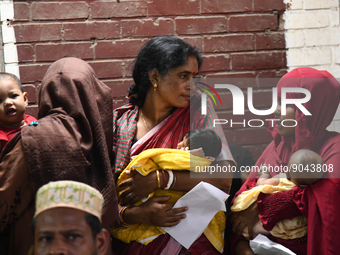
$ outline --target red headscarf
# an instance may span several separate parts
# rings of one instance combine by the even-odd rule
[[[269,130],[275,142],[276,159],[278,163],[287,164],[291,155],[296,151],[300,149],[307,148],[318,152],[324,143],[324,139],[328,134],[327,127],[331,124],[340,101],[340,85],[336,79],[327,71],[321,71],[311,68],[305,67],[295,69],[283,76],[277,85],[278,97],[281,97],[281,88],[285,87],[286,88],[290,87],[307,89],[311,94],[311,99],[302,105],[312,114],[310,115],[306,115],[302,113],[300,109],[293,105],[295,112],[295,119],[298,123],[295,129],[295,135],[288,137],[279,136],[277,127],[275,126]],[[293,99],[303,98],[306,96],[301,93],[287,93],[286,98]]]

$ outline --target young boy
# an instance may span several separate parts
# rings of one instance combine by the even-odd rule
[[[28,104],[28,100],[27,93],[23,91],[21,83],[19,79],[15,75],[8,73],[1,72],[0,75],[0,152],[12,137],[26,125],[37,119],[29,115],[25,115],[25,111]]]

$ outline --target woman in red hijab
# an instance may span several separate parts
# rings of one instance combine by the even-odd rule
[[[269,130],[274,140],[268,146],[258,160],[256,166],[265,164],[273,166],[286,166],[291,155],[299,149],[309,149],[315,151],[323,158],[325,165],[329,171],[325,173],[324,178],[311,185],[304,187],[295,186],[292,190],[268,195],[261,193],[255,203],[243,212],[234,213],[231,218],[234,234],[241,236],[243,229],[248,226],[250,237],[255,221],[260,219],[265,229],[269,231],[281,220],[288,219],[301,215],[307,217],[308,222],[307,237],[290,240],[284,240],[269,236],[271,240],[283,244],[297,254],[328,254],[340,254],[340,219],[338,215],[340,211],[340,133],[326,131],[332,121],[340,102],[340,85],[334,77],[326,71],[321,71],[311,68],[297,68],[283,76],[277,85],[278,93],[278,106],[275,112],[275,119],[279,119]],[[303,105],[312,115],[305,115],[294,105],[286,105],[286,115],[281,115],[281,89],[285,87],[303,88],[310,91],[311,99]],[[256,186],[257,173],[252,173],[249,177],[237,194]],[[304,98],[305,94],[297,93],[287,93],[286,98],[291,99]],[[289,119],[295,119],[297,124],[295,128],[286,126],[294,126],[294,121]],[[280,123],[287,119],[284,126]],[[271,172],[273,177],[277,172]],[[237,240],[234,244],[237,250]]]

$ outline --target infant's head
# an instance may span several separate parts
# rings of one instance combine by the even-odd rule
[[[320,155],[310,150],[306,149],[301,149],[292,154],[288,163],[288,167],[289,171],[287,174],[288,179],[297,185],[307,185],[312,184],[321,179],[324,173],[322,169],[324,162]]]
[[[21,83],[19,79],[14,75],[10,73],[0,73],[0,124],[9,128],[17,128],[24,124],[24,113],[28,103],[27,93],[23,91]]]
[[[188,132],[180,143],[178,144],[177,149],[183,149],[187,148],[191,150],[202,148],[203,152],[204,152],[205,156],[213,157],[214,158],[218,156],[220,154],[222,146],[221,141],[219,137],[213,130],[209,129],[196,129]]]

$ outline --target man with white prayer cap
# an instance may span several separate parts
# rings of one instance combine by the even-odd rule
[[[91,255],[101,255],[106,254],[110,240],[109,232],[101,227],[101,216],[104,199],[100,192],[87,184],[73,181],[58,181],[56,182],[51,182],[41,187],[38,191],[36,197],[36,210],[33,222],[33,231],[34,243],[33,247],[34,255],[56,254]]]

